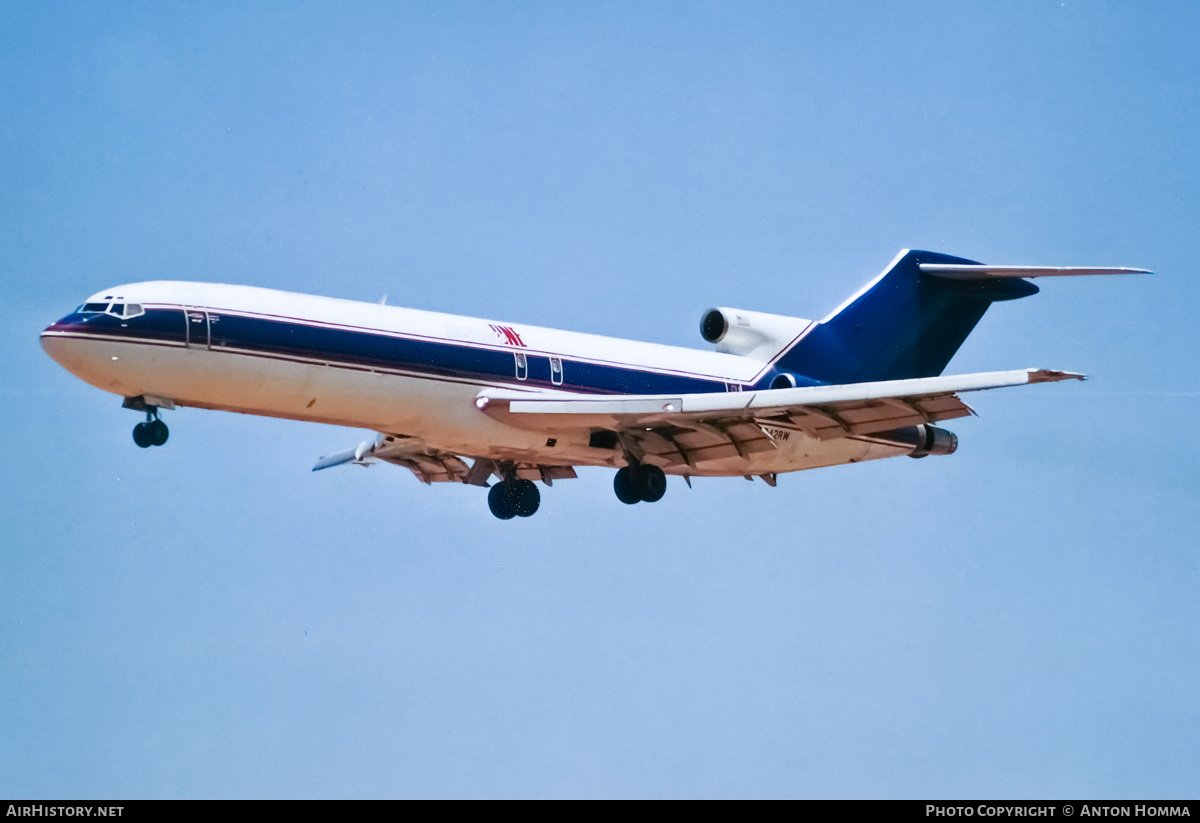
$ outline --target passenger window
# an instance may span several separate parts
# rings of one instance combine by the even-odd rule
[[[563,370],[562,359],[555,357],[550,357],[551,381],[553,385],[561,385],[563,382]]]
[[[516,373],[517,380],[526,380],[528,375],[528,364],[526,355],[521,352],[514,352]]]

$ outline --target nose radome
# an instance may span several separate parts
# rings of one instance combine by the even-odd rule
[[[40,344],[44,351],[55,360],[60,359],[56,356],[56,352],[60,347],[56,344],[60,342],[55,333],[60,330],[62,321],[60,320],[45,328],[40,335]]]
[[[43,349],[49,356],[64,366],[70,368],[64,358],[69,341],[61,336],[64,332],[68,332],[80,324],[71,319],[75,316],[71,314],[63,317],[46,327],[40,334],[40,342]]]

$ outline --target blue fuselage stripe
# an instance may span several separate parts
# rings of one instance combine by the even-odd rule
[[[458,341],[432,340],[373,330],[318,325],[287,318],[269,318],[212,312],[212,323],[207,323],[199,310],[192,315],[200,322],[185,321],[183,309],[148,308],[142,316],[125,320],[104,314],[70,314],[46,330],[53,334],[134,339],[147,343],[202,347],[217,351],[263,355],[385,371],[396,371],[485,384],[505,384],[600,394],[688,394],[726,391],[726,382],[709,376],[669,373],[618,363],[600,363],[563,356],[562,384],[551,381],[550,356],[560,356],[515,347],[498,349]],[[526,380],[517,379],[516,353],[524,354],[527,362]]]

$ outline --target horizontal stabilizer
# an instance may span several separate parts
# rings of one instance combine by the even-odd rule
[[[1133,268],[1089,267],[1006,266],[998,266],[971,264],[922,263],[918,266],[923,273],[954,280],[975,280],[999,277],[1032,278],[1047,276],[1073,276],[1127,274],[1151,274],[1149,270]]]

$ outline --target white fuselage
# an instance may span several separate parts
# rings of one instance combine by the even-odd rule
[[[532,430],[511,426],[482,412],[473,401],[483,391],[612,395],[755,390],[770,378],[771,362],[758,359],[410,309],[232,285],[158,281],[119,286],[88,298],[91,311],[72,313],[42,332],[42,345],[51,357],[89,384],[124,397],[142,397],[152,405],[197,407],[364,428],[413,439],[433,449],[463,455],[555,465],[621,465],[621,455],[608,448],[589,447],[589,429]],[[905,448],[853,438],[821,441],[797,433],[783,442],[768,440],[746,454],[717,455],[703,466],[664,468],[673,473],[729,475],[774,473],[904,454]]]

